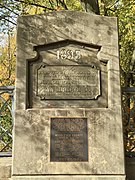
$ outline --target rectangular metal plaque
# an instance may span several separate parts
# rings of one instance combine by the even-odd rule
[[[51,118],[51,134],[50,153],[50,161],[53,162],[73,162],[84,161],[88,161],[88,144],[87,125],[87,118]]]
[[[37,71],[37,86],[36,95],[39,96],[42,100],[45,99],[51,99],[49,100],[56,99],[97,99],[98,96],[100,96],[100,70],[96,67],[91,65],[85,66],[51,66],[41,65],[39,69]]]

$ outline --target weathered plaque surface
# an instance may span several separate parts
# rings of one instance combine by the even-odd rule
[[[49,66],[41,65],[39,69],[37,71],[37,96],[40,96],[41,99],[97,99],[97,98],[100,94],[100,71],[97,67],[93,65],[83,66],[53,66],[55,65]]]
[[[50,161],[55,162],[67,162],[88,161],[88,144],[87,125],[87,119],[85,118],[51,118],[51,146]]]

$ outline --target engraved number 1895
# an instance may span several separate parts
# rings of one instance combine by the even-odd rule
[[[58,50],[57,53],[57,59],[73,59],[77,60],[81,58],[81,55],[80,50],[75,50],[73,51],[69,49],[61,49],[63,50]]]

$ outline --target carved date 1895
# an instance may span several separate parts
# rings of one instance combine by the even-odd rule
[[[57,53],[57,59],[72,59],[77,60],[81,58],[81,54],[80,50],[76,50],[64,49],[60,49],[62,50],[58,50]]]

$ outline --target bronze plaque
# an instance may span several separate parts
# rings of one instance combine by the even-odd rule
[[[87,118],[51,118],[51,132],[50,155],[50,161],[53,162],[73,162],[84,161],[88,161],[88,144],[87,125]]]
[[[37,71],[37,84],[36,95],[40,97],[42,100],[65,99],[97,99],[97,97],[101,95],[100,88],[100,71],[97,67],[93,65],[81,66],[51,66],[47,66],[43,64],[42,64]]]

